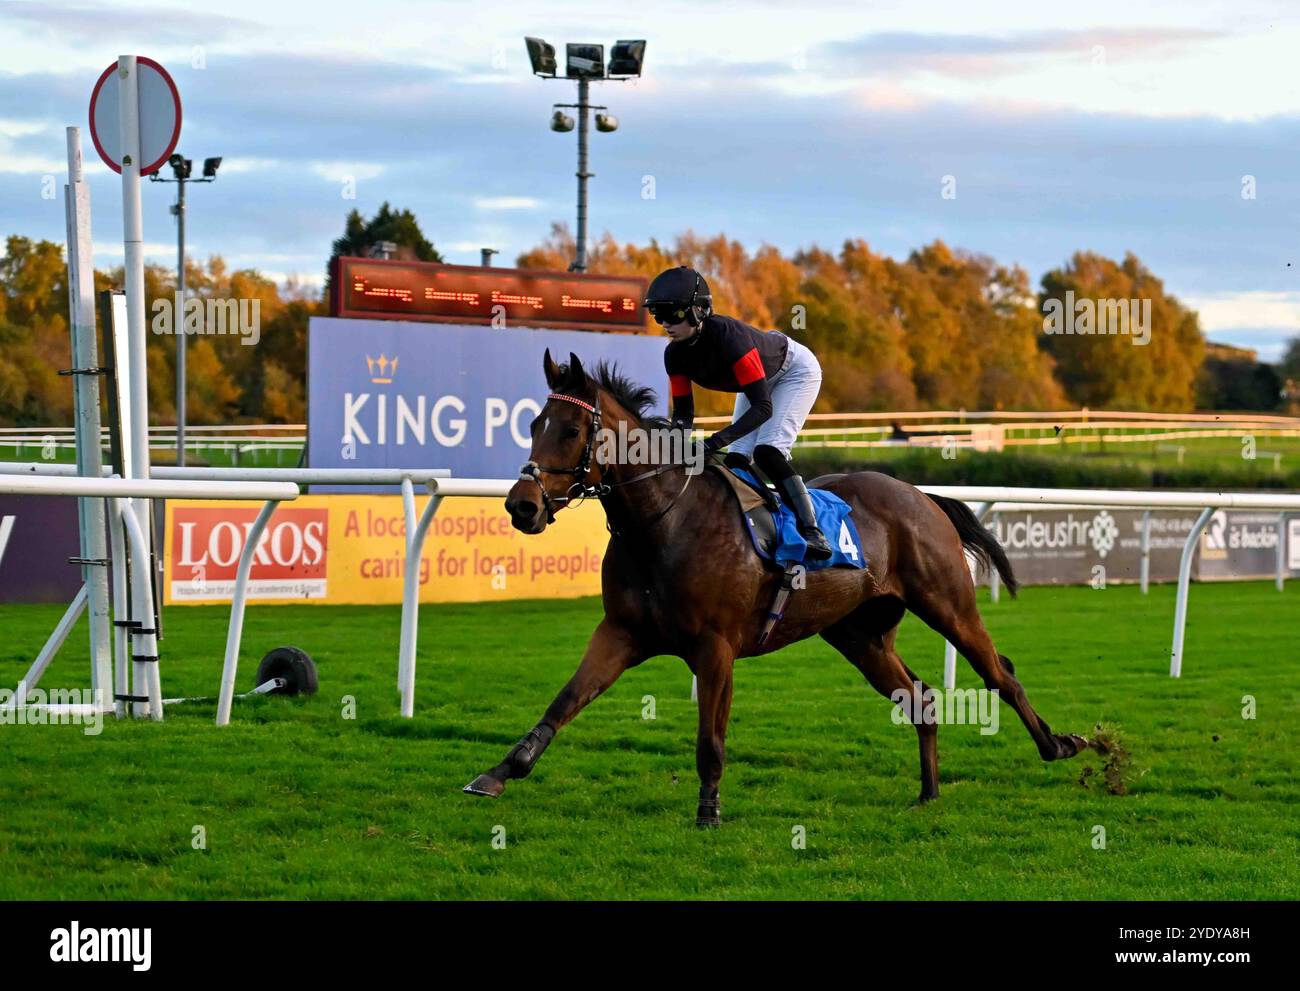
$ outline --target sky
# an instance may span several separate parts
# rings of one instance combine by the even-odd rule
[[[618,131],[591,135],[591,232],[631,242],[723,233],[751,248],[836,248],[852,237],[896,258],[935,239],[1027,269],[1034,283],[1080,248],[1119,258],[1131,250],[1186,304],[1198,310],[1209,339],[1251,347],[1271,361],[1300,330],[1300,252],[1295,249],[1300,186],[1293,169],[1300,140],[1300,5],[1293,2],[893,2],[754,0],[743,2],[450,2],[233,0],[206,8],[178,3],[0,1],[0,233],[64,240],[65,126],[80,125],[91,187],[97,266],[121,263],[120,180],[97,160],[86,125],[94,79],[121,53],[148,55],[168,67],[183,97],[184,121],[179,150],[189,158],[224,157],[217,182],[188,191],[187,244],[193,258],[220,254],[230,266],[317,285],[348,210],[370,215],[384,202],[411,210],[448,262],[478,264],[480,247],[497,248],[501,265],[543,240],[555,220],[574,225],[576,138],[547,128],[552,103],[574,101],[574,84],[532,77],[522,38],[534,34],[556,44],[646,38],[645,75],[635,82],[595,84],[592,97],[620,119]],[[149,260],[175,265],[174,185],[145,187],[145,240]]]

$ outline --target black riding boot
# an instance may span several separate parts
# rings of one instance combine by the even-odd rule
[[[808,545],[806,557],[811,560],[826,560],[832,557],[833,551],[826,538],[817,526],[813,504],[802,478],[795,473],[778,481],[777,487],[783,500],[795,515],[800,533]]]

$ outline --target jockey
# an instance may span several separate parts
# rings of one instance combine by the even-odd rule
[[[644,304],[671,339],[665,351],[665,367],[670,379],[673,424],[689,430],[694,424],[693,382],[712,390],[737,393],[732,424],[704,440],[705,454],[726,447],[751,459],[775,485],[782,499],[795,515],[800,533],[808,544],[807,558],[826,561],[833,551],[817,525],[812,501],[803,481],[790,464],[790,449],[818,394],[822,376],[820,365],[810,349],[779,332],[762,332],[738,320],[713,313],[710,290],[702,275],[685,265],[663,272],[651,284]]]

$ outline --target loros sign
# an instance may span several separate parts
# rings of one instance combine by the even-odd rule
[[[174,601],[225,600],[232,595],[239,560],[259,510],[253,507],[201,507],[178,505],[171,515],[171,596]],[[249,596],[260,598],[324,598],[327,591],[328,509],[322,508],[278,507],[260,538],[253,554],[249,585]]]

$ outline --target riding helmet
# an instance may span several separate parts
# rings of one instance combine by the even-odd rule
[[[664,271],[655,278],[648,289],[644,305],[660,324],[677,323],[685,319],[693,326],[699,326],[712,312],[712,299],[709,287],[702,275],[692,268],[684,265]]]

